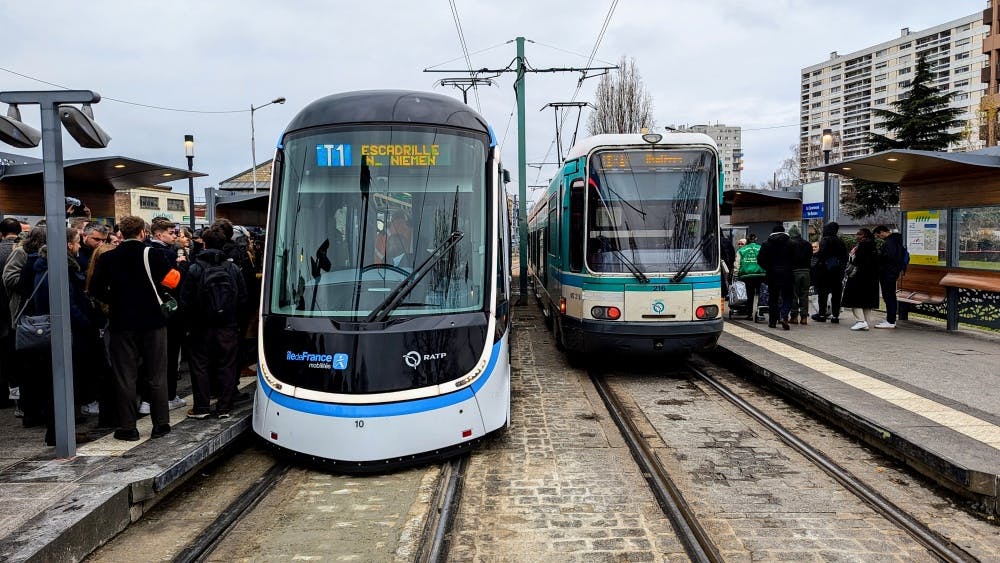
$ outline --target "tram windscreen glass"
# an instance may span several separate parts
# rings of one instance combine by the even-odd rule
[[[278,190],[271,276],[270,312],[296,316],[325,316],[361,321],[458,230],[463,235],[389,314],[389,318],[483,310],[486,278],[485,219],[486,198],[485,167],[488,140],[448,129],[388,126],[374,129],[338,128],[286,136]]]
[[[706,233],[718,233],[717,204],[717,160],[709,150],[630,149],[599,151],[590,157],[587,199],[587,265],[594,272],[631,273],[634,267],[644,273],[672,273],[681,268],[691,257],[696,256],[691,271],[716,269],[718,259],[718,244],[704,243]]]

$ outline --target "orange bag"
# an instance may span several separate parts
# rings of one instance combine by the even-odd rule
[[[165,276],[161,282],[161,285],[170,289],[175,289],[179,284],[181,280],[181,274],[179,270],[175,269],[171,269]]]

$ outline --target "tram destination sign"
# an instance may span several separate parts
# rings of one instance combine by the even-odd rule
[[[317,166],[322,167],[350,167],[355,165],[356,157],[360,157],[357,164],[363,163],[371,167],[393,166],[410,167],[431,167],[447,164],[446,159],[442,157],[442,147],[438,144],[362,144],[355,146],[351,144],[336,143],[318,144],[316,148]]]

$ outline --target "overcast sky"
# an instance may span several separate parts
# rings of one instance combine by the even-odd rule
[[[390,2],[216,0],[153,2],[126,0],[54,1],[0,0],[3,22],[0,91],[53,89],[42,81],[69,88],[95,90],[105,98],[95,109],[96,119],[113,138],[107,150],[81,149],[65,135],[65,158],[117,155],[186,168],[182,136],[193,133],[196,143],[195,169],[210,175],[195,181],[198,192],[251,167],[249,109],[283,95],[288,102],[255,111],[258,163],[269,159],[281,130],[304,105],[327,94],[352,90],[394,88],[435,91],[460,98],[461,91],[434,85],[447,74],[424,73],[424,68],[457,69],[467,68],[450,4],[446,1]],[[741,0],[655,1],[623,0],[617,4],[592,65],[614,64],[621,56],[634,57],[653,102],[656,125],[714,123],[743,126],[744,182],[766,181],[797,142],[801,68],[825,61],[832,50],[844,54],[899,37],[902,26],[917,31],[982,11],[985,1],[899,0]],[[586,66],[613,0],[455,1],[473,68],[503,68],[516,56],[514,37],[525,36],[527,61],[535,68]],[[555,161],[553,111],[539,112],[546,103],[570,101],[577,87],[578,73],[536,74],[526,77],[528,162]],[[504,74],[468,100],[490,121],[504,146],[504,162],[516,179],[517,139],[513,74]],[[528,184],[546,184],[556,167],[528,168]],[[598,78],[586,80],[576,100],[591,101]],[[23,108],[24,121],[39,127],[37,109]],[[41,150],[25,151],[4,145],[0,150],[40,157]],[[186,192],[186,182],[174,182],[173,189]],[[183,110],[152,109],[135,103]]]

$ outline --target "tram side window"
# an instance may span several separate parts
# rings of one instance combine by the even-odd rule
[[[584,182],[581,178],[572,182],[570,189],[569,214],[569,269],[575,272],[580,272],[583,267],[584,207]]]
[[[549,239],[548,249],[550,254],[558,257],[559,251],[559,237],[558,206],[556,200],[556,196],[552,196],[549,201],[548,221]]]

